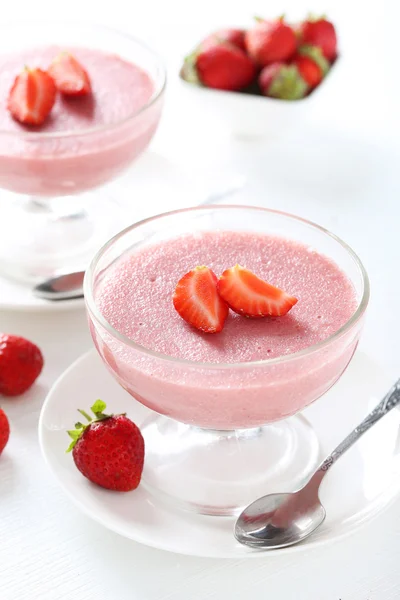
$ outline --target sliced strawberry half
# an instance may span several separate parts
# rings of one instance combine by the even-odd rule
[[[197,266],[181,278],[176,287],[173,297],[173,303],[176,310],[185,321],[196,328],[207,333],[215,333],[220,332],[223,328],[229,309],[227,305],[218,294],[217,289],[218,278],[212,270],[205,266]]]
[[[239,265],[237,265],[223,272],[217,286],[218,292],[221,297],[229,306],[234,311],[241,315],[254,318],[270,316],[283,316],[297,303],[297,299],[289,295],[282,290],[266,282],[249,270],[244,268]]]
[[[48,70],[49,73],[54,80],[57,88],[62,94],[74,96],[86,95],[91,93],[91,84],[89,76],[87,72],[79,62],[71,54],[64,52],[55,57]]]
[[[56,87],[54,82],[47,72],[40,69],[33,69],[25,68],[15,79],[8,98],[8,109],[15,120],[24,124],[39,125],[43,124],[53,107],[56,96]]]

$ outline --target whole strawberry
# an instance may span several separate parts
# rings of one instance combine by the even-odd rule
[[[193,83],[200,83],[207,87],[222,90],[239,91],[251,84],[255,78],[256,74],[256,68],[252,61],[246,54],[246,53],[231,43],[221,43],[217,44],[212,44],[203,49],[202,47],[186,59],[180,75],[187,81]]]
[[[203,50],[207,47],[221,43],[229,43],[245,51],[245,30],[241,29],[227,28],[229,29],[222,29],[215,32],[206,37],[200,45]]]
[[[334,25],[324,17],[313,18],[309,17],[307,20],[300,24],[298,31],[301,44],[306,44],[319,47],[327,60],[331,62],[337,57],[337,37]]]
[[[330,65],[328,61],[324,56],[321,49],[315,46],[304,45],[299,48],[293,62],[297,67],[301,75],[311,89],[315,88],[322,80],[328,72]]]
[[[8,419],[6,415],[2,409],[0,407],[0,454],[1,454],[5,447],[8,441],[10,433],[10,428]]]
[[[287,100],[298,100],[303,98],[307,95],[309,88],[308,84],[301,75],[296,65],[288,65],[281,62],[277,62],[265,67],[260,73],[258,81],[262,94],[269,97]]]
[[[275,62],[284,62],[292,58],[296,50],[297,44],[296,34],[293,29],[281,18],[273,21],[259,20],[254,28],[247,31],[245,38],[246,47],[248,54],[256,64],[262,67]]]
[[[16,396],[22,394],[31,387],[41,372],[44,364],[42,353],[38,347],[30,341],[24,338],[19,336],[1,333],[0,336],[0,394],[7,396]]]
[[[75,464],[81,473],[92,482],[104,488],[116,491],[131,491],[138,487],[142,475],[144,460],[144,441],[141,433],[137,426],[124,414],[114,415],[105,415],[106,404],[98,399],[91,408],[95,418],[90,417],[84,410],[78,410],[88,421],[87,425],[80,422],[75,424],[75,429],[67,432],[73,440],[66,452],[72,451]]]

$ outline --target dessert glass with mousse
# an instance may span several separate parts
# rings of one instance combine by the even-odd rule
[[[161,115],[165,85],[165,71],[161,59],[141,42],[129,36],[104,27],[75,23],[13,23],[1,26],[2,49],[0,60],[0,271],[24,282],[35,282],[59,272],[85,267],[89,259],[105,240],[133,220],[134,204],[140,200],[132,197],[132,209],[128,216],[118,204],[110,201],[108,194],[96,189],[111,181],[127,168],[145,149],[154,135]],[[83,65],[91,80],[91,94],[79,97],[68,97],[59,93],[50,114],[41,126],[24,125],[13,119],[7,108],[7,99],[14,79],[25,67],[46,69],[61,52],[69,52]]]
[[[179,505],[205,514],[230,515],[257,497],[271,492],[294,489],[307,479],[319,461],[319,442],[311,426],[299,412],[331,388],[347,367],[357,347],[369,295],[368,278],[360,260],[346,244],[323,228],[297,217],[263,208],[240,206],[215,206],[196,208],[164,214],[138,223],[119,233],[98,252],[86,274],[84,287],[91,332],[98,353],[120,385],[137,400],[155,412],[142,426],[146,449],[143,483],[154,493]],[[230,311],[221,333],[203,333],[187,324],[174,309],[172,298],[178,280],[197,265],[208,265],[218,276],[238,262],[272,284],[294,296],[299,300],[285,316],[250,319]]]

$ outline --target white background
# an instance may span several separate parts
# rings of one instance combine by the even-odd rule
[[[251,201],[297,213],[321,223],[345,238],[361,256],[371,276],[372,299],[362,347],[385,364],[394,376],[400,372],[398,342],[400,329],[399,224],[400,185],[398,179],[400,120],[398,114],[399,95],[398,46],[399,9],[397,2],[339,1],[306,3],[294,0],[265,2],[250,0],[242,3],[204,0],[198,4],[181,0],[162,0],[95,2],[72,0],[65,2],[19,0],[2,6],[2,19],[53,17],[78,18],[120,27],[145,39],[160,51],[171,70],[171,83],[164,120],[152,149],[189,169],[210,169],[225,176],[237,171],[246,175]],[[286,557],[267,557],[249,561],[198,559],[173,555],[143,547],[112,534],[81,515],[57,488],[40,456],[37,438],[37,421],[43,399],[58,375],[91,344],[83,311],[46,314],[0,313],[0,330],[22,334],[35,340],[43,349],[47,363],[39,384],[22,399],[2,402],[12,421],[12,438],[0,462],[0,600],[137,600],[170,600],[237,599],[255,597],[288,600],[392,600],[400,598],[400,503],[351,538],[325,549]],[[225,130],[214,129],[188,106],[182,106],[172,77],[179,60],[202,35],[218,25],[249,23],[253,14],[300,16],[309,10],[328,13],[337,23],[341,37],[342,61],[332,96],[319,103],[291,135],[272,141],[240,141],[227,137]],[[149,212],[157,212],[174,207],[173,193],[166,188],[143,207],[133,205],[138,218]],[[186,199],[188,205],[199,201],[197,189]],[[78,406],[87,403],[86,398],[70,398]]]

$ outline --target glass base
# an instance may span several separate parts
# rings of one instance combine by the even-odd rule
[[[61,273],[84,269],[96,250],[119,229],[115,218],[118,212],[112,201],[98,192],[87,193],[75,196],[65,196],[57,198],[49,198],[27,197],[2,190],[0,196],[0,273],[13,279],[28,284],[35,284]]]
[[[232,431],[205,430],[177,422],[162,416],[155,415],[150,417],[141,428],[145,440],[146,454],[142,483],[150,492],[177,507],[207,515],[229,516],[238,514],[245,506],[259,497],[269,493],[294,491],[307,481],[319,462],[320,457],[318,437],[304,416],[297,416],[258,428]]]

